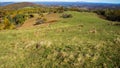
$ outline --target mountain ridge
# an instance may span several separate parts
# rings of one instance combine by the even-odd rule
[[[109,8],[116,9],[120,9],[120,4],[104,3],[99,3],[85,2],[14,2],[16,3],[12,2],[5,2],[7,3],[3,2],[3,4],[1,1],[0,6],[4,8],[7,7],[12,8],[13,7],[19,8],[20,6],[22,7],[33,6],[40,6],[40,5],[44,6],[42,5],[47,6],[59,6],[72,7],[81,7],[79,8],[84,7],[90,9],[104,9]],[[7,4],[8,4],[8,5],[7,6]],[[25,6],[25,5],[26,5],[27,6]],[[10,6],[11,6],[12,7],[10,7]],[[19,7],[18,7],[18,6],[19,6]]]
[[[30,2],[16,2],[18,3],[9,4],[5,6],[2,6],[3,9],[18,9],[26,7],[41,7],[42,5],[37,4]]]

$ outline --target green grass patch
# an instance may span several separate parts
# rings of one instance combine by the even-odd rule
[[[70,12],[64,12],[67,13],[72,14],[73,18],[62,19],[59,21],[55,23],[50,24],[48,27],[44,26],[36,27],[36,28],[17,30],[8,30],[0,31],[0,68],[48,68],[104,68],[119,68],[120,66],[120,53],[119,55],[120,49],[120,30],[119,32],[120,27],[119,26],[115,26],[109,25],[108,24],[109,21],[104,20],[100,18],[95,14],[94,13],[82,12],[74,12],[68,11]]]

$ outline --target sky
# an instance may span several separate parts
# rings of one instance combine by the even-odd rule
[[[105,3],[120,3],[120,0],[0,0],[0,2],[33,2],[38,1],[36,2],[46,1],[50,1],[48,2],[53,1],[55,1],[60,2],[58,1],[67,2],[79,2],[77,1],[82,2],[92,2]]]

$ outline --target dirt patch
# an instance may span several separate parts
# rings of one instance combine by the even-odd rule
[[[45,15],[44,19],[45,18],[46,18],[48,23],[52,21],[53,21],[57,20],[55,21],[59,20],[60,16],[58,15],[60,14],[54,13],[50,14]]]
[[[47,20],[44,24],[48,25],[49,23],[53,23],[58,21],[59,19],[60,21],[60,17],[59,14],[55,13],[51,13],[53,14],[45,14],[44,18]],[[36,19],[40,16],[36,14],[35,15],[34,17],[27,20],[26,20],[22,26],[17,29],[23,29],[27,28],[36,27],[34,24],[36,23]]]

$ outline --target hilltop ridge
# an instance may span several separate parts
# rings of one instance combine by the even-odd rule
[[[26,7],[41,7],[42,5],[37,4],[30,2],[20,2],[18,3],[10,4],[2,7],[2,8],[7,9],[18,9]]]

